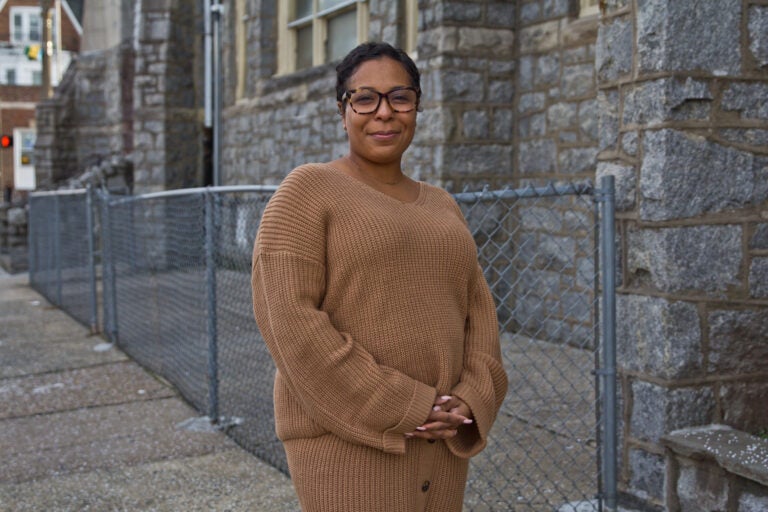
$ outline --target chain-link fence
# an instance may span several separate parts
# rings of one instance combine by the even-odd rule
[[[95,236],[97,231],[93,226],[92,194],[85,190],[54,192],[44,192],[32,194],[29,199],[29,273],[31,285],[52,303],[62,309],[95,332],[98,328],[97,309]]]
[[[613,502],[615,480],[603,480],[604,419],[615,416],[615,403],[606,404],[611,410],[601,407],[601,398],[606,395],[598,376],[614,374],[602,367],[604,354],[600,347],[599,234],[603,194],[585,183],[456,195],[479,247],[479,257],[497,305],[504,361],[510,383],[508,393],[490,438],[488,448],[473,460],[465,504],[469,510],[574,511],[600,510],[607,494]],[[607,272],[616,271],[612,259]],[[615,423],[609,421],[608,428],[615,432]]]
[[[92,312],[84,316],[74,304],[103,304],[102,327],[109,338],[142,364],[172,382],[190,403],[226,428],[228,434],[248,450],[287,473],[282,446],[274,435],[272,392],[274,365],[253,319],[250,284],[251,249],[260,217],[274,187],[220,187],[177,191],[132,197],[97,194],[94,208],[89,207],[91,193],[33,194],[30,203],[30,282],[48,298],[87,325],[95,320]],[[472,461],[465,501],[465,510],[583,511],[615,508],[615,368],[612,326],[614,256],[613,252],[612,182],[608,179],[602,190],[579,184],[455,195],[478,243],[480,259],[497,303],[504,360],[510,380],[509,392],[490,437],[489,447]],[[88,292],[97,295],[93,278],[102,274],[101,296],[87,299]],[[600,291],[598,255],[603,256],[604,280]]]

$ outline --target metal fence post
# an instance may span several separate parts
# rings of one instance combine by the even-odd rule
[[[28,260],[28,273],[29,281],[33,288],[37,288],[39,285],[37,282],[37,272],[39,267],[37,246],[37,224],[36,220],[37,214],[37,206],[35,206],[36,201],[34,197],[30,197],[29,201],[28,226],[27,234]]]
[[[208,362],[209,394],[209,418],[212,423],[219,423],[218,400],[217,324],[216,307],[216,291],[215,230],[215,194],[207,188],[205,194],[205,250],[207,305]]]
[[[90,184],[86,187],[86,222],[88,249],[89,282],[90,296],[90,329],[92,334],[97,333],[99,329],[98,324],[98,315],[97,306],[98,302],[96,280],[95,245],[94,215],[93,210],[93,190]]]
[[[118,344],[116,273],[115,261],[113,247],[113,229],[111,215],[111,201],[109,193],[105,191],[100,194],[101,198],[101,205],[103,209],[102,240],[103,247],[102,264],[105,275],[103,282],[104,287],[103,294],[105,323],[108,327],[108,338],[113,343]]]
[[[61,216],[59,195],[54,195],[54,232],[53,236],[54,240],[54,254],[56,269],[56,306],[60,307],[62,303],[62,267],[61,240],[61,231],[60,220]]]
[[[605,505],[607,510],[613,512],[617,508],[617,408],[616,371],[616,307],[615,296],[616,292],[615,203],[615,185],[613,176],[606,176],[601,179],[602,225],[601,223],[601,250],[603,317],[602,331],[603,351],[603,367],[600,373],[603,377],[604,407],[604,425],[603,472]]]

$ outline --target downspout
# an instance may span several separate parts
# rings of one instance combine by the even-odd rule
[[[221,186],[221,174],[220,170],[221,152],[222,69],[221,54],[221,17],[224,11],[224,6],[215,0],[204,0],[205,18],[205,36],[204,40],[205,62],[205,128],[212,128],[212,186]]]

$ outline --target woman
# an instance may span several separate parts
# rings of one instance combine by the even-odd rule
[[[494,303],[477,261],[476,247],[459,208],[447,192],[403,175],[401,160],[414,135],[420,96],[420,73],[407,54],[384,43],[366,43],[352,50],[337,68],[337,100],[343,126],[349,137],[349,154],[330,163],[301,165],[287,176],[264,211],[254,248],[252,283],[255,318],[277,366],[274,394],[277,435],[284,445],[292,479],[304,512],[393,512],[461,510],[469,458],[481,451],[506,391],[507,379],[501,363]]]

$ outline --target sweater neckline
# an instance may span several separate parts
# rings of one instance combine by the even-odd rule
[[[361,180],[345,173],[339,169],[331,165],[327,165],[327,168],[331,170],[334,174],[340,175],[347,180],[356,184],[361,188],[395,203],[401,205],[418,205],[424,202],[427,188],[423,181],[415,180],[418,186],[418,193],[416,198],[412,201],[403,201],[381,191],[373,187]]]

